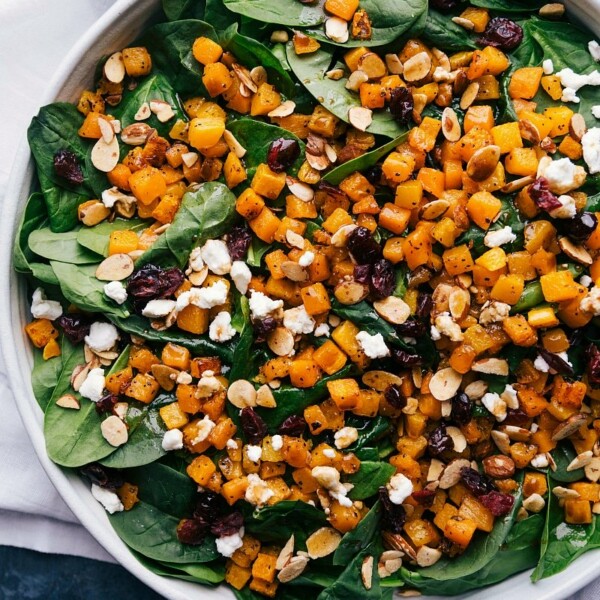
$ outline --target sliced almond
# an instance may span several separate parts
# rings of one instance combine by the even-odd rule
[[[432,548],[425,545],[421,546],[417,552],[417,564],[421,567],[428,567],[434,565],[442,556],[442,552],[436,548]]]
[[[439,485],[440,489],[448,489],[457,484],[461,479],[463,469],[466,468],[471,467],[471,463],[466,459],[455,459],[448,464],[444,470],[441,477],[440,476]]]
[[[246,380],[240,379],[230,384],[230,385],[227,391],[227,399],[237,408],[243,409],[243,408],[256,406],[256,391],[252,383]]]
[[[562,251],[569,257],[579,263],[590,266],[593,262],[593,258],[583,245],[577,245],[572,242],[570,238],[566,237],[561,237],[559,240],[559,245]]]
[[[285,327],[277,327],[271,332],[270,332],[267,338],[267,345],[272,352],[278,356],[289,356],[293,353],[295,344],[294,340],[294,336],[290,330]]]
[[[288,540],[284,546],[279,554],[277,559],[275,568],[279,571],[283,569],[289,562],[293,556],[294,552],[294,547],[295,539],[293,534]]]
[[[119,160],[119,145],[116,136],[113,136],[112,140],[108,143],[101,138],[97,140],[96,144],[93,146],[91,154],[91,160],[94,167],[103,172],[109,172],[115,168]]]
[[[471,82],[466,88],[461,97],[459,105],[462,110],[468,109],[473,103],[476,99],[479,92],[480,86],[478,82]]]
[[[535,146],[539,145],[542,139],[539,130],[536,125],[527,119],[519,119],[519,127],[522,138],[530,143]]]
[[[192,273],[187,277],[192,285],[197,287],[202,285],[206,279],[208,275],[208,267],[205,265],[201,270]]]
[[[496,430],[492,430],[491,435],[492,439],[500,451],[507,456],[510,452],[510,441],[509,437],[506,433]]]
[[[134,269],[134,262],[128,254],[118,253],[110,256],[103,260],[98,266],[95,273],[96,278],[102,281],[122,281],[131,275]]]
[[[329,17],[325,23],[325,33],[328,38],[338,43],[344,43],[348,41],[349,37],[348,23],[344,20],[338,17]]]
[[[396,325],[400,325],[406,322],[411,313],[409,305],[400,298],[394,296],[390,296],[385,299],[373,302],[373,306],[376,311],[382,318],[391,323]]]
[[[337,81],[343,78],[345,73],[343,69],[339,68],[335,68],[326,72],[326,77],[331,80]]]
[[[266,69],[261,65],[260,65],[253,68],[250,72],[250,76],[253,82],[258,86],[268,81],[268,77]]]
[[[71,394],[66,394],[57,399],[56,405],[62,407],[62,408],[78,410],[80,409],[80,402],[76,397]]]
[[[335,247],[341,248],[346,246],[347,240],[350,233],[356,229],[358,225],[352,224],[341,226],[331,237],[331,244]]]
[[[573,471],[578,469],[583,468],[590,464],[593,458],[593,454],[591,450],[580,453],[577,455],[575,459],[572,460],[566,468],[567,472]]]
[[[174,389],[177,382],[177,378],[179,371],[173,368],[163,364],[156,364],[151,367],[152,374],[160,385],[165,391],[171,391]]]
[[[552,436],[552,441],[558,441],[566,438],[578,431],[580,427],[587,423],[587,415],[579,413],[571,416],[565,421],[558,424],[553,431]]]
[[[455,396],[459,388],[462,381],[462,375],[460,374],[450,367],[447,367],[440,370],[435,373],[429,383],[430,392],[437,400],[441,401],[448,400]]]
[[[274,43],[287,43],[289,40],[289,33],[285,30],[276,30],[271,33],[270,41]]]
[[[286,277],[292,281],[297,282],[304,282],[308,280],[308,273],[305,268],[298,263],[293,261],[284,261],[280,266],[281,270]]]
[[[366,131],[372,122],[372,110],[362,107],[351,107],[348,112],[348,119],[351,125],[360,131]]]
[[[451,142],[456,142],[461,138],[462,134],[461,127],[455,111],[450,107],[446,107],[442,114],[442,133],[447,140]]]
[[[580,498],[580,494],[575,490],[563,487],[564,486],[557,486],[552,489],[552,493],[558,498],[562,500],[576,500]]]
[[[538,493],[534,493],[529,496],[523,500],[523,508],[532,513],[539,513],[544,509],[545,505],[545,501],[543,497]]]
[[[585,119],[581,113],[574,113],[571,118],[569,125],[569,132],[572,138],[579,142],[580,142],[587,131],[587,127]]]
[[[318,171],[323,171],[330,167],[331,162],[326,154],[320,155],[314,155],[306,151],[305,156],[307,161],[312,168]]]
[[[332,554],[338,547],[341,541],[341,534],[335,529],[328,527],[322,527],[313,533],[306,541],[307,551],[311,559],[318,559]]]
[[[453,441],[453,446],[454,451],[458,453],[462,453],[466,449],[467,445],[467,441],[465,436],[459,428],[454,426],[448,426],[446,429],[447,433]]]
[[[449,299],[449,311],[455,321],[459,322],[466,317],[470,309],[471,296],[468,290],[457,287],[451,292]]]
[[[390,385],[401,385],[404,379],[397,375],[384,371],[378,370],[366,371],[362,376],[362,383],[366,386],[383,393]]]
[[[335,149],[329,144],[325,144],[325,153],[327,157],[331,163],[335,163],[337,160],[337,153]]]
[[[249,71],[245,68],[237,63],[233,63],[232,68],[234,72],[240,81],[250,92],[255,93],[258,91],[258,87],[253,80],[251,76]]]
[[[257,390],[256,401],[257,406],[260,406],[264,408],[275,408],[277,405],[276,401],[271,389],[268,385],[264,384]]]
[[[334,290],[334,295],[339,302],[345,305],[352,305],[362,301],[369,295],[369,289],[368,285],[357,282],[353,280],[347,280],[339,283]]]
[[[509,372],[508,362],[504,359],[492,358],[488,358],[475,361],[472,365],[472,370],[480,373],[504,376],[507,376]]]
[[[125,76],[125,68],[123,56],[121,52],[117,52],[111,55],[110,55],[104,65],[103,71],[105,77],[109,82],[118,84],[122,82]]]
[[[431,58],[428,53],[423,51],[416,54],[404,62],[403,67],[403,74],[405,81],[412,82],[418,81],[424,79],[429,74],[432,65]]]
[[[305,239],[300,235],[289,228],[286,232],[286,242],[291,246],[298,249],[304,249],[305,245]]]
[[[448,201],[441,199],[437,199],[429,202],[422,206],[420,213],[421,213],[421,218],[425,220],[434,220],[440,217],[446,213],[450,205]]]
[[[351,73],[345,85],[346,89],[353,91],[359,91],[361,84],[368,82],[369,78],[367,74],[363,70],[358,69]]]
[[[363,558],[361,566],[361,579],[364,586],[366,590],[370,590],[372,588],[372,584],[374,564],[374,558],[371,554]]]
[[[385,530],[382,535],[384,545],[387,549],[400,551],[410,559],[416,562],[416,552],[409,542],[400,534],[391,533]]]
[[[512,181],[503,186],[501,189],[502,192],[507,194],[519,191],[525,187],[533,183],[536,179],[532,176],[525,176]]]
[[[530,430],[522,427],[511,425],[505,425],[502,429],[506,434],[511,441],[522,442],[526,442],[530,441],[532,434]]]
[[[230,150],[239,158],[242,158],[246,155],[247,151],[240,143],[230,130],[225,130],[223,137]]]
[[[431,460],[427,475],[427,482],[431,482],[438,481],[444,469],[444,464],[443,462],[435,458]]]
[[[182,160],[186,167],[190,168],[197,162],[199,157],[198,153],[194,152],[186,152],[181,155]]]
[[[145,123],[133,123],[124,128],[121,134],[121,139],[124,144],[135,146],[145,144],[149,138],[156,130]]]
[[[266,115],[271,118],[286,117],[292,114],[296,107],[295,101],[287,100],[271,111]]]
[[[600,479],[600,457],[594,456],[590,461],[584,468],[586,478],[590,481],[594,483],[598,482]]]
[[[290,582],[300,576],[304,571],[309,561],[308,557],[302,556],[294,556],[288,563],[277,575],[278,580],[282,583]]]
[[[128,432],[127,427],[123,421],[116,415],[111,415],[101,423],[101,432],[103,437],[111,446],[116,447],[120,446],[126,443],[128,439]]]
[[[286,179],[286,184],[290,192],[295,196],[301,200],[305,202],[311,202],[314,198],[314,190],[308,185],[293,178],[289,176]]]
[[[501,150],[499,146],[495,145],[488,145],[475,151],[467,164],[466,171],[468,176],[475,181],[483,181],[493,174],[500,160],[501,154]]]
[[[152,113],[149,106],[148,102],[144,102],[138,109],[138,110],[134,116],[134,120],[138,121],[142,121],[148,119]]]
[[[436,61],[439,66],[447,71],[452,71],[452,66],[450,60],[446,53],[437,48],[432,48],[431,51]]]
[[[540,8],[539,13],[540,16],[545,18],[552,19],[560,19],[565,13],[565,6],[561,3],[548,3]]]
[[[101,136],[105,143],[110,143],[115,136],[115,132],[110,122],[103,118],[98,118],[98,125],[101,132]]]
[[[424,109],[428,102],[428,98],[426,94],[417,93],[413,93],[413,113],[420,115]]]
[[[151,111],[155,114],[157,118],[161,123],[165,123],[175,116],[175,113],[171,105],[167,102],[160,100],[151,100],[149,104]]]
[[[402,75],[404,70],[402,62],[397,54],[385,54],[385,60],[388,71],[392,74],[398,75]]]
[[[70,382],[72,387],[74,391],[78,392],[81,386],[87,377],[91,368],[87,365],[76,365],[71,375]]]
[[[451,19],[454,23],[458,25],[468,31],[473,31],[474,29],[474,23],[468,19],[462,17],[456,16]]]

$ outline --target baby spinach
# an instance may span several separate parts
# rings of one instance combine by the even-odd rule
[[[130,510],[115,513],[109,516],[110,522],[119,536],[130,548],[151,559],[174,564],[205,563],[213,560],[220,556],[216,549],[214,539],[207,537],[200,545],[183,545],[177,538],[176,532],[179,519],[164,512],[149,503],[141,501]]]
[[[191,249],[202,244],[209,239],[215,239],[228,232],[236,219],[235,203],[236,199],[233,193],[223,184],[216,182],[202,183],[195,189],[184,194],[181,205],[171,225],[137,261],[138,267],[150,263],[163,266],[178,266],[182,268],[186,265]]]
[[[275,2],[267,0],[223,0],[225,7],[231,11],[258,21],[282,25],[307,27],[321,24],[326,17],[321,3],[315,4],[305,4],[292,0],[279,0]]]
[[[81,265],[98,264],[102,259],[102,257],[79,244],[77,240],[78,236],[78,230],[73,230],[68,232],[54,233],[49,228],[45,227],[32,231],[28,239],[28,245],[31,251],[41,257],[51,261],[66,262],[72,264]]]
[[[346,419],[346,425],[358,429],[358,439],[353,445],[349,447],[349,451],[356,452],[362,449],[366,449],[379,440],[390,430],[390,420],[386,417],[380,415],[374,418],[366,418],[353,415],[348,415]]]
[[[568,465],[576,458],[577,454],[570,441],[566,441],[559,443],[557,447],[553,450],[550,453],[556,464],[556,469],[550,471],[553,480],[564,483],[568,483],[578,481],[585,478],[584,469],[582,468],[569,471],[567,469]]]
[[[206,4],[206,0],[162,0],[162,8],[168,21],[176,21],[184,19],[204,19]]]
[[[345,84],[345,78],[335,81],[326,77],[325,73],[336,65],[333,53],[328,49],[322,48],[313,53],[299,56],[294,51],[293,44],[289,42],[286,48],[288,61],[295,75],[311,94],[327,109],[344,122],[349,122],[348,112],[350,108],[361,106],[359,95],[346,89]],[[404,132],[404,128],[396,122],[390,112],[386,110],[375,110],[372,123],[367,129],[368,132],[395,139]]]
[[[13,263],[14,267],[18,272],[25,273],[31,272],[31,263],[36,262],[37,258],[28,245],[28,238],[32,232],[46,225],[48,218],[43,195],[38,192],[34,192],[28,199],[20,220],[15,238],[13,249]]]
[[[58,232],[68,231],[79,224],[77,213],[78,206],[89,199],[89,194],[81,194],[74,191],[56,186],[38,166],[37,175],[47,208],[51,229]]]
[[[51,398],[58,383],[63,366],[63,357],[59,356],[44,360],[42,350],[38,349],[34,349],[34,364],[32,374],[31,382],[34,395],[40,407],[45,410]]]
[[[375,462],[367,461],[363,461],[357,473],[348,476],[347,481],[355,486],[349,493],[349,497],[353,500],[362,500],[375,495],[380,487],[385,485],[396,471],[394,466],[386,462],[379,461]]]
[[[254,340],[253,329],[250,319],[250,315],[248,299],[244,296],[236,294],[236,311],[232,319],[232,325],[238,333],[239,337],[233,353],[233,358],[231,366],[231,370],[228,375],[228,379],[230,383],[239,379],[247,379],[254,370],[254,355],[252,348]]]
[[[464,28],[454,23],[451,19],[451,15],[443,14],[436,10],[430,7],[427,15],[427,19],[425,29],[422,35],[423,40],[433,46],[443,49],[444,52],[453,51],[472,50],[476,48],[475,37]]]
[[[368,546],[372,541],[377,533],[381,516],[381,508],[378,500],[359,523],[355,529],[350,531],[345,534],[333,557],[333,564],[343,566],[348,564],[356,554]]]
[[[537,12],[542,5],[546,4],[545,0],[471,0],[471,4],[477,7],[486,8],[500,12],[512,13]]]
[[[104,257],[108,257],[108,250],[110,234],[115,231],[128,230],[136,232],[140,232],[148,226],[148,222],[140,219],[124,219],[118,218],[111,222],[105,220],[99,224],[92,227],[81,227],[77,233],[77,242],[82,246],[90,250],[100,256],[99,261]]]
[[[221,562],[216,562],[197,564],[183,564],[155,561],[147,558],[132,550],[132,553],[140,563],[152,572],[160,576],[175,578],[211,586],[215,586],[224,580],[225,572],[225,564]]]
[[[375,149],[356,158],[348,161],[336,167],[327,173],[323,178],[324,181],[334,185],[339,185],[343,179],[357,171],[362,172],[378,163],[383,158],[406,140],[408,134],[404,133],[393,140],[381,146],[376,147]]]

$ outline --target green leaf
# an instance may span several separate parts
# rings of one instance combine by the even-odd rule
[[[177,266],[182,268],[186,265],[192,248],[203,244],[206,240],[218,238],[229,231],[237,217],[235,209],[235,195],[223,184],[216,182],[202,183],[195,190],[186,192],[183,197],[181,205],[171,225],[138,260],[136,264],[140,266],[150,263],[163,266]]]
[[[334,185],[339,185],[343,179],[357,171],[362,172],[375,165],[390,152],[394,150],[399,145],[405,141],[407,137],[407,132],[389,142],[376,148],[375,149],[356,158],[348,161],[329,171],[323,178],[324,181]]]
[[[97,264],[102,260],[102,257],[79,244],[77,240],[78,236],[78,230],[73,230],[68,232],[56,233],[52,232],[50,228],[44,227],[32,231],[28,239],[28,243],[30,250],[39,256],[48,260],[80,265]]]
[[[211,586],[217,585],[224,580],[225,572],[225,565],[222,561],[199,564],[183,564],[155,561],[147,558],[132,550],[132,553],[140,563],[152,572],[159,575]]]
[[[254,370],[254,364],[252,348],[254,341],[253,328],[250,319],[249,300],[244,296],[236,295],[236,311],[232,319],[232,326],[239,332],[239,337],[233,353],[233,358],[231,366],[231,370],[228,375],[229,384],[239,379],[248,379]]]
[[[462,27],[454,23],[451,19],[452,15],[443,14],[436,10],[430,7],[428,12],[426,24],[422,37],[425,42],[434,47],[441,48],[446,52],[452,51],[456,52],[464,50],[472,50],[477,48],[475,41],[475,37]]]
[[[31,377],[32,388],[36,399],[40,407],[45,411],[57,385],[63,368],[63,356],[57,356],[44,361],[42,349],[34,348],[34,364]]]
[[[585,474],[583,468],[568,471],[567,468],[572,461],[577,457],[577,453],[573,447],[570,441],[566,440],[557,445],[550,453],[556,464],[556,469],[551,469],[551,475],[553,480],[563,483],[568,483],[578,481],[585,479]]]
[[[97,225],[92,227],[83,227],[78,230],[77,237],[77,242],[82,246],[101,256],[107,257],[110,234],[115,231],[130,230],[136,232],[140,232],[148,226],[148,222],[140,219],[124,219],[118,218],[111,222],[104,221]]]
[[[37,261],[36,257],[29,247],[28,243],[29,235],[34,231],[42,227],[47,223],[48,217],[43,195],[37,192],[32,194],[28,199],[24,210],[22,214],[15,238],[13,249],[13,263],[14,267],[18,272],[27,273],[31,272],[31,267],[30,263]]]
[[[168,21],[175,21],[185,19],[204,19],[206,0],[162,0],[162,7]]]
[[[350,108],[362,106],[358,95],[346,89],[344,77],[336,82],[326,77],[325,73],[336,65],[332,52],[323,47],[312,54],[296,55],[291,41],[287,45],[287,59],[294,73],[298,79],[315,98],[327,109],[343,121],[348,122],[348,112]],[[396,122],[388,110],[373,111],[373,123],[367,128],[368,132],[396,139],[405,129]]]
[[[349,493],[349,497],[353,500],[362,500],[375,495],[380,487],[385,485],[396,471],[395,467],[389,463],[380,461],[376,462],[367,461],[363,461],[357,473],[348,476],[347,481],[355,486]]]
[[[477,7],[486,8],[500,12],[512,13],[537,12],[542,5],[546,4],[545,0],[471,0],[471,4]]]
[[[315,5],[298,3],[294,0],[280,0],[273,2],[266,0],[224,0],[224,5],[231,11],[261,22],[273,23],[281,25],[309,27],[323,23],[326,15],[320,3]]]
[[[378,500],[359,523],[355,529],[345,534],[333,557],[333,564],[343,566],[348,564],[354,557],[358,553],[368,546],[371,543],[378,531],[381,517],[381,508]]]
[[[346,416],[346,425],[354,427],[358,430],[359,435],[358,439],[353,445],[349,447],[348,451],[352,452],[356,452],[364,448],[365,449],[373,445],[387,434],[390,428],[390,420],[386,417],[382,416],[378,416],[374,418],[366,418],[353,415]]]

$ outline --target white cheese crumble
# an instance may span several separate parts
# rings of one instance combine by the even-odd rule
[[[331,496],[335,499],[343,506],[348,507],[352,506],[352,501],[347,496],[347,492],[354,487],[350,484],[343,485],[340,481],[340,474],[335,468],[328,466],[319,466],[313,468],[311,472],[312,476],[316,479],[318,483],[328,491]]]
[[[571,367],[573,367],[573,365],[570,361],[567,352],[564,351],[562,352],[557,353],[557,356],[561,358]]]
[[[283,445],[283,439],[281,435],[276,434],[272,436],[271,441],[271,446],[274,451],[278,451],[282,449]]]
[[[592,115],[597,119],[600,119],[600,105],[594,105],[596,106],[592,106],[591,111]]]
[[[93,402],[97,402],[102,398],[105,385],[104,369],[100,368],[93,368],[88,374],[86,378],[81,385],[79,389],[79,394],[83,397],[88,399]]]
[[[328,324],[324,322],[317,326],[314,331],[314,336],[317,337],[329,337],[330,333],[330,328]]]
[[[192,443],[194,444],[198,444],[205,441],[208,437],[214,428],[216,424],[210,419],[208,415],[204,415],[206,416],[197,424],[197,433]]]
[[[230,255],[225,242],[221,240],[208,240],[202,248],[202,258],[204,262],[208,267],[210,271],[217,275],[224,275],[230,272],[232,264]]]
[[[564,88],[569,88],[576,92],[581,88],[585,86],[596,86],[600,85],[600,71],[596,70],[588,74],[581,74],[575,73],[572,69],[568,68],[557,72],[556,74],[559,78]]]
[[[368,358],[375,359],[385,357],[390,355],[390,350],[386,345],[382,334],[371,335],[365,331],[361,331],[356,335],[356,339]]]
[[[496,420],[500,422],[505,420],[507,415],[507,405],[505,401],[496,393],[489,392],[483,395],[481,400],[482,404],[486,407],[489,412],[496,417]]]
[[[591,277],[587,275],[583,275],[579,280],[579,283],[585,287],[588,288],[594,283]]]
[[[261,460],[262,454],[262,447],[257,445],[246,445],[246,454],[249,460],[255,463]]]
[[[336,451],[331,448],[327,448],[323,450],[323,455],[328,458],[330,459],[334,459],[336,456]]]
[[[112,323],[97,322],[93,322],[90,328],[90,332],[84,339],[85,343],[93,350],[97,352],[103,352],[112,349],[120,337],[117,329]]]
[[[435,319],[435,326],[441,335],[446,335],[451,341],[458,342],[463,341],[464,336],[460,327],[453,319],[449,313],[445,312],[438,315]]]
[[[231,268],[230,275],[238,291],[243,295],[245,295],[252,277],[252,274],[247,264],[242,261],[234,261]]]
[[[590,174],[600,173],[600,127],[595,127],[588,130],[584,135],[581,141],[583,149],[583,156],[588,168]]]
[[[542,356],[538,355],[534,361],[534,368],[540,372],[544,373],[548,373],[550,370],[550,368],[548,364]]]
[[[335,446],[339,449],[344,449],[348,447],[355,442],[358,438],[358,431],[355,427],[347,426],[341,429],[334,434]]]
[[[597,41],[593,40],[588,43],[588,48],[589,52],[594,60],[596,61],[600,61],[600,45]]]
[[[161,443],[163,450],[167,451],[171,451],[178,450],[183,448],[183,434],[181,430],[177,429],[168,430],[164,435]]]
[[[179,372],[176,379],[176,383],[181,384],[191,384],[192,382],[192,375],[185,371],[180,371],[182,372]]]
[[[413,485],[410,479],[404,475],[399,473],[391,477],[390,481],[386,485],[386,486],[390,500],[393,504],[400,505],[413,493]]]
[[[231,557],[235,551],[243,546],[243,542],[244,528],[242,527],[239,531],[231,535],[219,537],[215,539],[217,551],[224,557]]]
[[[571,196],[567,195],[562,195],[558,197],[558,201],[561,203],[561,207],[549,211],[549,215],[553,218],[570,219],[576,215],[577,211],[575,200]]]
[[[112,281],[106,284],[105,284],[103,289],[106,296],[113,300],[120,305],[124,303],[127,299],[128,295],[125,287],[121,281]]]
[[[267,483],[260,478],[257,474],[250,474],[247,476],[248,486],[246,490],[245,497],[246,501],[255,506],[262,506],[267,503],[270,498],[275,494],[268,486]]]
[[[209,327],[209,336],[211,340],[219,342],[226,342],[233,338],[237,332],[231,325],[231,314],[225,311],[220,311],[211,323]]]
[[[273,300],[261,292],[253,290],[249,299],[249,303],[252,319],[259,319],[259,320],[271,315],[273,312],[277,311],[283,307],[283,300]]]
[[[484,326],[486,326],[496,322],[500,322],[510,315],[511,305],[497,301],[487,301],[482,307],[479,319],[479,323]]]
[[[548,458],[546,453],[540,453],[535,456],[531,461],[531,466],[535,468],[544,468],[548,467],[549,463]]]
[[[580,306],[583,311],[594,314],[594,316],[600,316],[600,287],[594,286],[589,292],[587,296],[582,300]]]
[[[113,514],[116,512],[120,512],[124,510],[124,506],[116,493],[107,489],[103,488],[96,484],[92,484],[91,489],[92,496],[101,504],[108,513]]]
[[[223,385],[221,383],[214,375],[211,371],[205,371],[198,382],[197,387],[197,393],[199,398],[207,398],[211,397],[214,393],[218,392],[223,389]]]
[[[232,450],[236,450],[238,449],[238,445],[236,441],[233,439],[229,439],[226,444],[227,449]]]
[[[580,99],[577,95],[575,90],[570,87],[566,87],[562,90],[561,101],[564,102],[568,102],[579,103]]]
[[[37,319],[47,319],[52,321],[60,317],[63,312],[62,308],[59,302],[47,299],[44,289],[38,287],[33,294],[31,308],[32,316]]]
[[[191,297],[190,300],[193,304],[197,305],[199,308],[208,309],[224,304],[227,300],[228,292],[228,288],[226,284],[223,280],[219,280],[209,286],[198,289],[196,297]]]
[[[437,341],[441,339],[441,334],[439,330],[433,324],[430,329],[430,336],[433,341]]]
[[[300,305],[300,306],[290,309],[284,311],[283,325],[294,334],[310,334],[314,329],[316,324],[314,319],[307,313],[304,305]]]
[[[549,75],[553,73],[554,69],[553,61],[551,59],[547,59],[543,61],[542,66],[544,74]]]
[[[199,247],[194,247],[191,252],[188,261],[189,267],[192,271],[196,272],[200,272],[204,267],[204,262],[202,258],[202,249]]]
[[[544,177],[548,182],[550,190],[556,194],[564,194],[573,189],[582,185],[585,179],[585,170],[581,167],[572,163],[569,158],[565,158],[554,160],[549,157],[543,157],[539,162],[538,166],[537,177]]]
[[[505,244],[513,242],[518,238],[512,231],[511,226],[506,226],[503,228],[498,230],[490,231],[485,235],[484,240],[484,245],[490,248],[499,247]]]
[[[165,299],[155,299],[149,301],[143,309],[141,314],[144,316],[151,319],[159,319],[167,316],[177,307],[176,301]]]
[[[298,264],[303,267],[307,267],[311,265],[314,261],[315,257],[314,253],[310,251],[305,251],[300,257],[298,261]]]
[[[507,384],[505,388],[500,397],[506,404],[508,408],[513,409],[519,409],[519,404],[517,395],[517,391],[512,386]]]

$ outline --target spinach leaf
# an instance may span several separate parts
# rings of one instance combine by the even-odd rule
[[[236,295],[236,311],[232,319],[232,325],[240,335],[233,353],[233,358],[231,366],[231,370],[228,375],[228,380],[231,383],[239,379],[247,379],[254,370],[254,355],[252,348],[254,340],[253,329],[250,319],[249,303],[246,296]]]
[[[272,246],[264,242],[255,236],[253,236],[251,245],[248,251],[246,262],[250,266],[258,268],[261,266],[262,259],[265,254],[271,250]]]
[[[348,112],[350,108],[361,106],[359,96],[346,89],[344,79],[336,81],[327,78],[325,73],[336,64],[332,53],[329,49],[322,48],[313,53],[299,56],[294,51],[293,44],[289,42],[286,48],[288,61],[294,73],[298,79],[314,97],[327,109],[343,121],[348,122]],[[405,129],[396,122],[389,111],[373,111],[373,123],[367,128],[368,132],[396,139]]]
[[[79,244],[77,240],[78,234],[78,230],[73,230],[68,232],[54,233],[49,228],[45,227],[32,231],[28,239],[28,245],[32,252],[43,258],[53,261],[63,262],[80,265],[98,264],[102,259],[102,257]]]
[[[451,19],[451,15],[445,15],[430,7],[428,12],[426,25],[422,37],[429,45],[441,48],[446,52],[451,51],[456,51],[476,49],[475,38],[467,30],[454,23]]]
[[[596,212],[600,211],[600,193],[588,197],[586,205],[586,211],[592,211]]]
[[[71,190],[56,186],[45,174],[38,166],[37,174],[40,186],[47,208],[51,229],[58,232],[68,231],[79,224],[77,213],[78,206],[89,199],[89,194],[80,194]]]
[[[326,16],[320,3],[314,5],[298,3],[294,0],[279,0],[275,2],[267,0],[223,0],[224,5],[231,11],[245,16],[259,22],[273,23],[281,25],[310,27],[309,26],[322,24]]]
[[[582,468],[571,471],[567,471],[567,466],[576,458],[577,454],[570,441],[566,441],[559,443],[555,449],[550,452],[550,453],[556,464],[556,470],[549,471],[553,480],[563,483],[568,483],[578,481],[585,478],[584,469]]]
[[[384,436],[389,431],[390,425],[390,420],[386,417],[382,416],[378,416],[374,418],[365,418],[352,415],[348,415],[346,419],[346,425],[354,427],[358,429],[359,435],[358,439],[353,445],[349,447],[348,451],[356,452],[362,449],[366,449],[374,444]]]
[[[63,359],[62,355],[44,361],[42,349],[34,349],[34,364],[31,377],[31,382],[34,395],[40,407],[45,411],[50,400],[58,383],[63,366]]]
[[[486,8],[500,12],[509,13],[537,12],[541,6],[545,4],[545,0],[471,0],[471,5],[479,7]]]
[[[381,146],[376,147],[375,149],[356,158],[348,161],[329,171],[323,178],[324,181],[337,186],[345,178],[357,171],[361,172],[375,165],[390,152],[407,139],[406,133]]]
[[[117,305],[106,297],[103,290],[104,283],[95,277],[96,265],[74,265],[55,261],[51,261],[51,266],[59,281],[61,290],[66,299],[83,310],[96,313],[102,313],[108,317],[129,317],[129,311],[123,306]]]
[[[150,263],[163,266],[178,266],[182,268],[186,265],[192,248],[202,244],[209,239],[214,239],[228,232],[237,217],[235,209],[235,196],[225,185],[217,182],[202,183],[195,190],[186,192],[183,197],[181,205],[171,225],[137,261],[138,267]]]
[[[162,7],[168,21],[175,21],[185,19],[204,19],[206,0],[162,0]]]
[[[29,247],[28,240],[31,233],[45,225],[48,219],[46,207],[44,203],[44,199],[41,193],[35,192],[28,199],[17,229],[13,250],[13,264],[16,271],[23,273],[27,273],[31,272],[31,267],[30,263],[36,262],[36,256]]]
[[[58,376],[56,386],[48,402],[44,418],[44,434],[48,456],[57,464],[67,467],[78,467],[103,458],[115,451],[114,447],[108,444],[102,435],[100,426],[102,419],[96,412],[94,403],[82,397],[72,389],[70,380],[74,368],[85,363],[83,349],[83,345],[73,346],[67,339],[63,337],[61,351],[62,367]],[[80,410],[68,409],[57,406],[56,402],[65,392],[73,395],[80,401]]]
[[[213,586],[220,583],[224,580],[225,572],[225,563],[221,561],[217,561],[209,563],[195,564],[183,564],[155,561],[147,558],[132,550],[132,553],[140,563],[152,572],[160,576],[175,578],[205,585]]]
[[[145,502],[141,501],[130,510],[118,512],[108,516],[113,527],[124,543],[137,552],[151,559],[175,564],[188,563],[205,563],[211,561],[219,557],[213,538],[207,537],[201,545],[183,545],[177,538],[176,531],[179,519],[168,514]]]
[[[395,467],[388,463],[380,461],[375,462],[367,461],[363,461],[357,473],[348,476],[347,480],[355,486],[349,493],[349,497],[353,500],[362,500],[375,495],[380,487],[385,485],[396,471]]]
[[[138,219],[124,219],[118,218],[111,222],[104,221],[97,225],[92,227],[83,227],[78,230],[77,237],[77,242],[82,246],[97,254],[101,257],[107,257],[110,234],[115,231],[130,230],[138,232],[144,229],[148,226],[148,222]]]
[[[333,565],[347,565],[357,553],[361,551],[369,545],[378,531],[381,514],[381,508],[378,500],[359,523],[355,529],[345,534],[333,557]]]
[[[221,0],[205,0],[206,6],[203,17],[198,17],[210,24],[218,31],[224,31],[229,28],[232,24],[236,24],[239,19],[239,16],[226,8]]]
[[[270,432],[274,432],[281,423],[291,415],[301,413],[307,407],[328,395],[327,382],[346,377],[354,373],[354,365],[348,365],[333,375],[323,378],[310,388],[306,389],[300,389],[288,384],[283,385],[277,389],[273,390],[273,394],[277,403],[277,407],[270,409],[259,409],[260,414],[264,420],[268,427]]]

